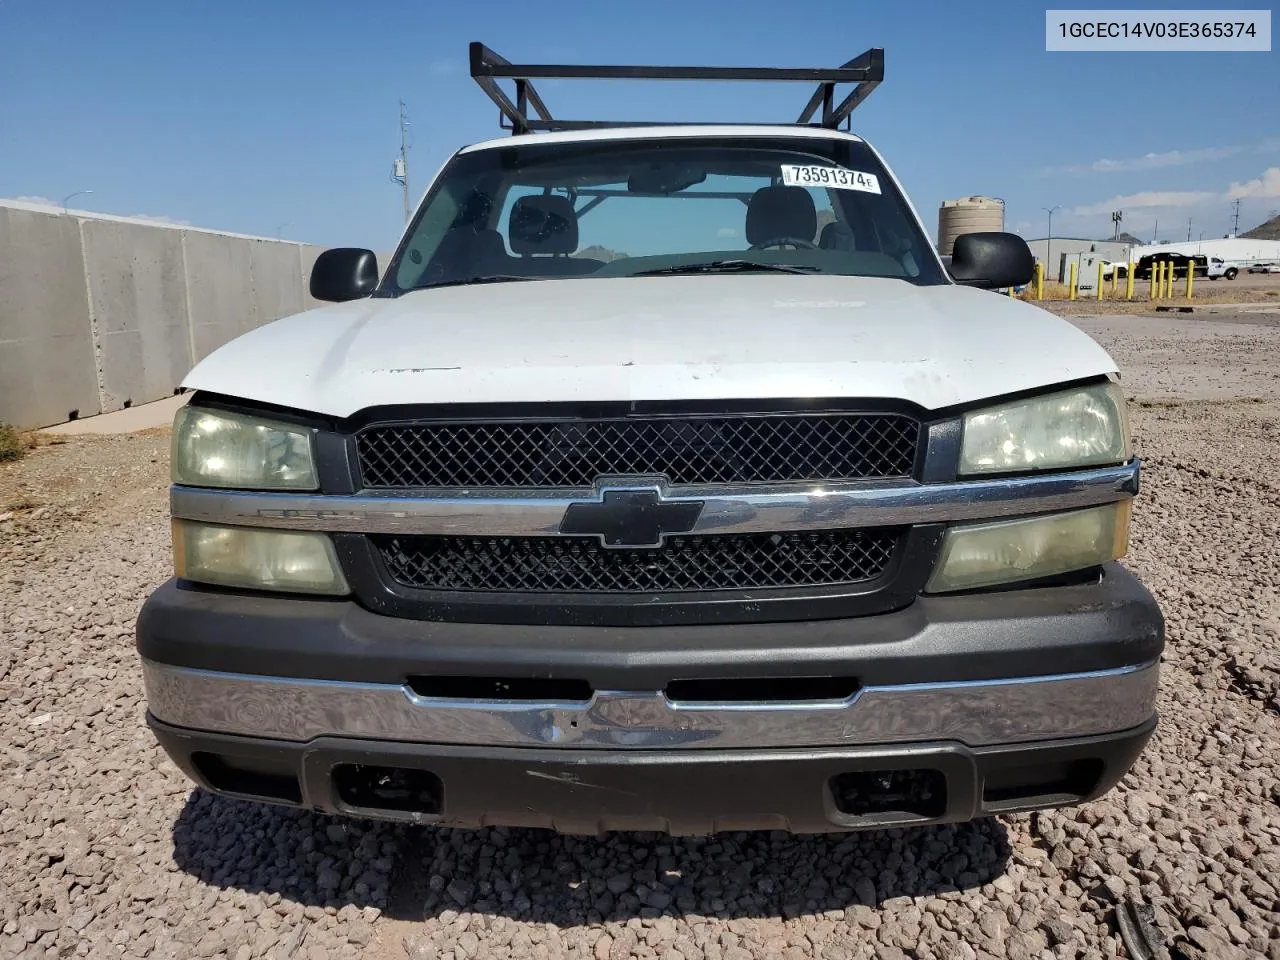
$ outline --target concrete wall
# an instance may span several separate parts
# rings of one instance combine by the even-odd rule
[[[118,222],[85,220],[80,225],[89,298],[89,316],[98,351],[98,374],[102,411],[118,410],[126,404],[167,396],[191,367],[190,329],[183,271],[183,245],[181,232]]]
[[[45,425],[100,412],[93,333],[88,318],[85,272],[77,220],[0,207],[0,419],[21,426]]]
[[[0,420],[22,428],[41,427],[170,396],[194,364],[233,337],[271,320],[318,305],[307,293],[310,270],[320,247],[112,218],[95,218],[0,205]]]

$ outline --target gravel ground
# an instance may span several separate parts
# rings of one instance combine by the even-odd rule
[[[807,838],[751,833],[683,840],[629,834],[598,841],[527,831],[435,831],[366,824],[218,799],[192,789],[147,733],[131,631],[140,601],[169,571],[164,434],[87,438],[38,449],[23,463],[0,469],[0,956],[395,958],[679,958],[1125,957],[1113,916],[1117,898],[1150,904],[1159,930],[1188,958],[1280,957],[1280,478],[1280,321],[1234,323],[1220,315],[1213,321],[1080,319],[1124,364],[1139,451],[1148,460],[1129,562],[1158,594],[1170,625],[1158,733],[1135,769],[1113,794],[1082,809],[1005,817],[964,826]]]

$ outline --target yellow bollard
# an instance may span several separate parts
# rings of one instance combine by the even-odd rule
[[[1173,262],[1166,263],[1165,278],[1165,284],[1164,299],[1170,299],[1173,297],[1176,274]]]
[[[1037,262],[1035,267],[1036,300],[1044,301],[1044,274],[1045,270],[1043,264]]]
[[[1134,284],[1134,262],[1127,262],[1126,279],[1126,300],[1133,300]]]
[[[1100,260],[1098,264],[1096,299],[1100,301],[1104,298],[1104,265]]]
[[[1118,277],[1118,264],[1113,263],[1112,265],[1111,282],[1111,293],[1113,297],[1117,295]]]
[[[1155,300],[1159,298],[1157,282],[1157,278],[1159,271],[1159,264],[1155,263],[1151,265],[1150,284],[1150,299]]]
[[[1187,300],[1193,300],[1193,287],[1194,271],[1195,265],[1194,261],[1188,261],[1188,271],[1186,281],[1186,290],[1185,295]]]
[[[1078,294],[1078,263],[1073,261],[1070,265],[1069,278],[1069,300],[1076,301]]]

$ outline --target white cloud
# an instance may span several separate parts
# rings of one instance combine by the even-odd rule
[[[1269,198],[1280,197],[1280,167],[1270,167],[1258,178],[1243,182],[1232,182],[1226,193],[1226,197],[1230,199],[1245,198]]]
[[[1200,148],[1185,151],[1177,149],[1161,153],[1151,152],[1139,157],[1120,160],[1101,159],[1083,169],[1093,172],[1111,173],[1140,171],[1215,161],[1227,158],[1242,152],[1243,148],[1238,146]]]
[[[153,223],[177,226],[191,226],[190,221],[182,219],[177,219],[161,215],[160,216],[143,214],[131,214],[128,219],[139,220]]]
[[[734,238],[738,236],[738,230],[731,227],[722,227],[717,230],[717,237],[724,238]]]
[[[18,196],[9,199],[19,202],[37,205],[56,207],[61,207],[60,202],[41,196]]]
[[[1234,145],[1216,146],[1188,149],[1175,149],[1163,152],[1149,152],[1140,156],[1121,159],[1102,158],[1091,163],[1050,168],[1044,172],[1049,175],[1103,173],[1125,173],[1146,171],[1187,165],[1208,163],[1225,159],[1247,152],[1255,154],[1271,154],[1280,152],[1280,138],[1270,137],[1250,146]]]
[[[454,74],[460,72],[460,66],[455,60],[442,59],[433,61],[428,65],[428,74],[435,76],[442,76]]]
[[[1132,208],[1190,207],[1214,198],[1216,194],[1204,191],[1148,191],[1127,195],[1114,197],[1105,201],[1077,206],[1071,209],[1069,213],[1076,216],[1093,216],[1109,213],[1115,210],[1126,210]]]

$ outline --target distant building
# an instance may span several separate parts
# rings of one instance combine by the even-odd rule
[[[1076,259],[1079,254],[1096,254],[1111,262],[1128,262],[1133,244],[1122,241],[1057,236],[1028,240],[1028,245],[1037,262],[1045,265],[1045,279],[1066,282],[1068,270],[1065,265],[1069,259]]]

